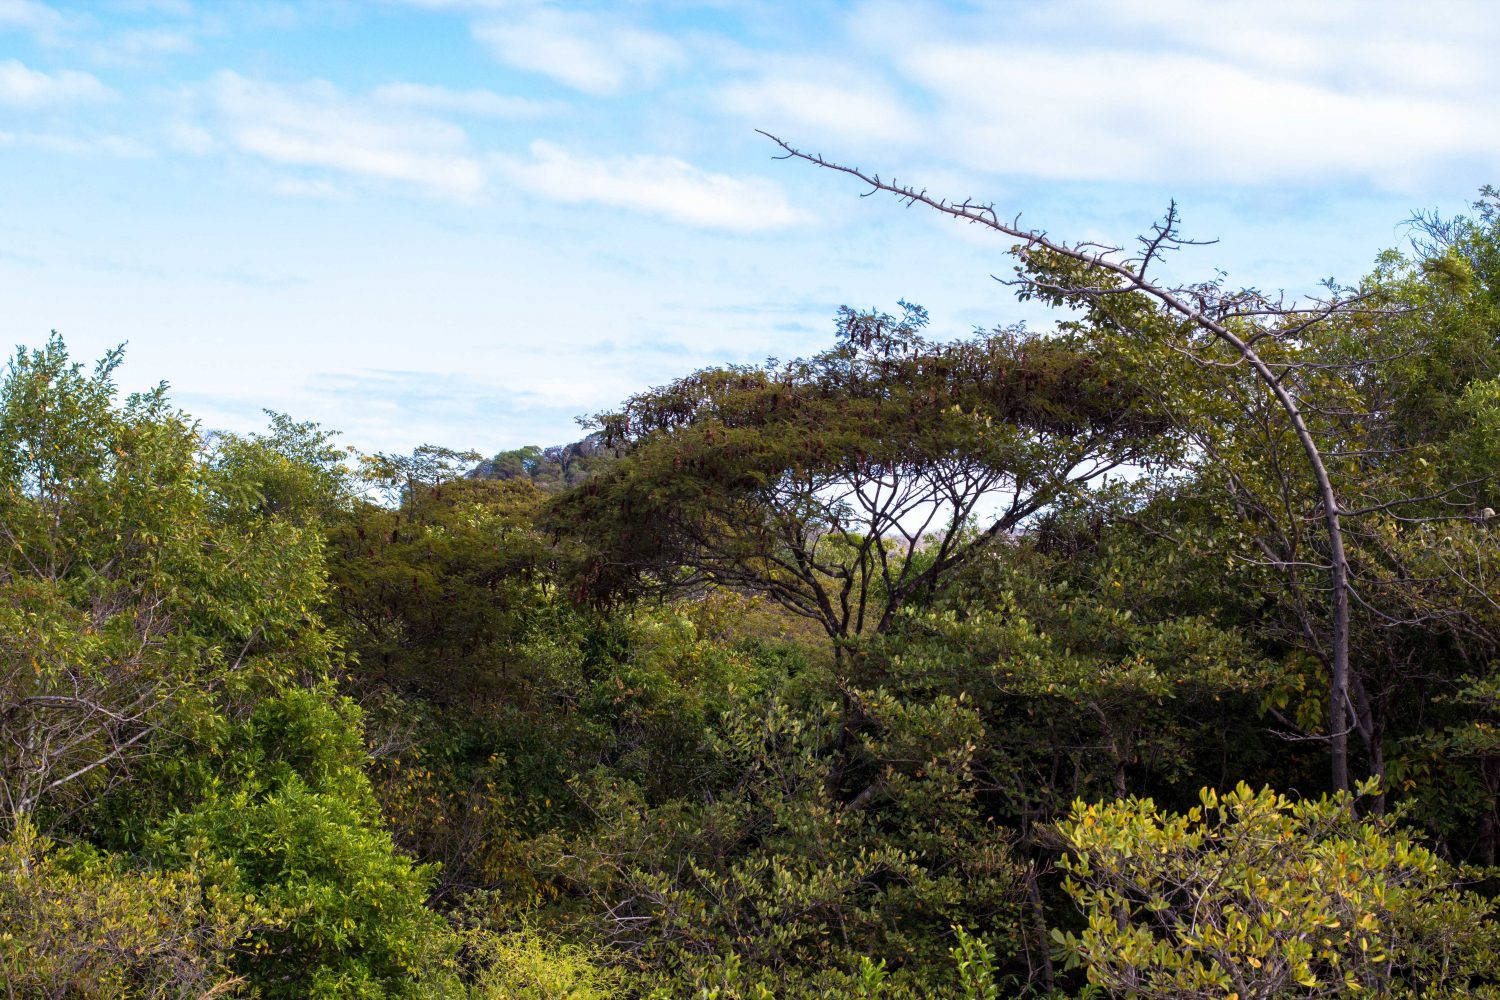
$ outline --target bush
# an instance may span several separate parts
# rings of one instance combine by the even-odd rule
[[[1255,792],[1242,783],[1232,793],[1201,792],[1202,805],[1184,814],[1161,813],[1148,798],[1100,804],[1076,803],[1070,818],[1059,827],[1073,855],[1062,862],[1068,892],[1084,912],[1088,926],[1078,935],[1053,932],[1071,961],[1086,963],[1089,980],[1118,995],[1160,998],[1239,997],[1419,996],[1440,997],[1499,996],[1500,959],[1495,948],[1494,904],[1460,887],[1459,874],[1389,820],[1355,818],[1355,798],[1345,795],[1297,803],[1268,789]]]
[[[0,847],[0,978],[12,996],[121,1000],[136,998],[195,998],[238,994],[243,983],[228,970],[233,945],[250,928],[255,910],[241,906],[242,898],[203,883],[197,873],[127,868],[118,858],[84,848],[57,849],[24,821]]]
[[[269,919],[244,942],[240,966],[263,998],[380,998],[419,995],[430,983],[447,981],[457,940],[442,919],[424,905],[434,872],[398,853],[383,825],[366,775],[357,708],[323,690],[294,689],[262,702],[232,740],[215,793],[195,809],[174,819],[160,834],[161,851],[178,862],[219,865],[218,885],[264,908]]]
[[[577,946],[548,940],[530,929],[505,934],[477,937],[468,945],[478,972],[468,995],[471,1000],[616,1000],[623,997],[622,977],[618,970],[595,964],[586,950]]]

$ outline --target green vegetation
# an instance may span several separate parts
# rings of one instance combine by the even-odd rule
[[[1083,961],[1090,979],[1116,993],[1162,997],[1328,995],[1494,997],[1497,956],[1493,931],[1493,902],[1455,888],[1463,876],[1387,822],[1356,820],[1349,795],[1294,803],[1268,790],[1255,792],[1243,784],[1222,797],[1205,789],[1201,804],[1184,815],[1163,815],[1149,799],[1077,806],[1059,829],[1071,853],[1062,861],[1066,890],[1088,917],[1082,933],[1055,934],[1070,961]]]
[[[1500,843],[1500,496],[1500,218],[1487,191],[1473,218],[1429,224],[1412,254],[1384,253],[1347,307],[1321,313],[1217,314],[1287,386],[1338,493],[1351,601],[1340,620],[1323,499],[1284,404],[1200,325],[1065,254],[1022,253],[1025,292],[1074,308],[1048,335],[1010,329],[932,340],[923,311],[840,313],[832,346],[806,359],[701,371],[629,399],[579,445],[480,456],[430,445],[408,455],[355,455],[321,429],[274,413],[264,434],[206,434],[157,390],[120,398],[115,351],[90,370],[56,337],[13,356],[0,386],[0,978],[14,997],[627,999],[1500,996],[1494,868]],[[1329,778],[1338,720],[1347,724],[1352,793]]]

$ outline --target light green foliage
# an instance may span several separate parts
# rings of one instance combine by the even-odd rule
[[[211,741],[217,711],[210,690],[248,700],[293,676],[325,672],[334,643],[318,626],[316,611],[322,588],[321,540],[316,531],[262,509],[259,484],[235,479],[231,470],[267,462],[266,443],[240,442],[235,462],[206,463],[193,427],[169,405],[162,388],[117,403],[113,377],[119,354],[108,355],[91,375],[71,360],[55,336],[43,349],[16,354],[0,392],[0,621],[8,640],[0,650],[0,692],[13,708],[0,719],[0,771],[5,787],[4,815],[65,815],[86,803],[94,806],[136,759],[151,760],[152,794],[188,778],[173,754],[146,753],[192,731]]]
[[[1361,505],[1377,505],[1403,493],[1424,498],[1359,517],[1353,534],[1361,600],[1356,610],[1357,642],[1377,721],[1383,726],[1391,791],[1410,797],[1418,817],[1448,856],[1493,862],[1500,856],[1500,758],[1487,746],[1494,723],[1493,666],[1500,661],[1499,536],[1491,511],[1500,506],[1500,398],[1496,388],[1500,369],[1500,239],[1494,190],[1485,188],[1471,218],[1421,220],[1415,259],[1388,254],[1367,284],[1403,307],[1401,315],[1384,323],[1352,325],[1338,349],[1345,358],[1366,340],[1384,360],[1363,370],[1359,383],[1375,428],[1369,441],[1374,453],[1360,457]],[[1420,715],[1408,709],[1413,702],[1425,704]]]
[[[505,934],[473,935],[469,941],[470,961],[476,969],[474,982],[465,995],[470,1000],[622,1000],[627,995],[623,987],[624,977],[620,971],[598,964],[584,948],[546,938],[534,930],[523,929]]]
[[[133,397],[116,409],[112,376],[119,354],[108,355],[91,375],[70,361],[60,340],[54,337],[43,349],[17,353],[0,388],[0,622],[7,640],[0,647],[0,737],[0,782],[5,786],[0,818],[7,826],[48,808],[72,809],[107,786],[115,766],[140,753],[140,745],[172,696],[193,672],[159,608],[163,597],[197,575],[195,506],[192,471],[193,435],[167,408],[161,390]]]
[[[42,350],[18,352],[0,391],[0,536],[0,817],[20,838],[34,822],[81,845],[65,856],[20,846],[7,859],[13,884],[34,889],[29,921],[51,906],[77,929],[66,961],[96,969],[101,982],[165,997],[230,967],[263,997],[404,996],[442,977],[454,945],[441,919],[424,907],[430,874],[394,851],[369,787],[358,713],[327,687],[339,646],[318,617],[324,591],[322,524],[344,503],[338,458],[318,429],[274,416],[270,435],[221,436],[205,450],[192,424],[169,406],[163,388],[116,401],[116,351],[88,374],[54,337]],[[167,910],[180,907],[182,924],[143,921],[124,899],[153,885]],[[181,984],[151,962],[181,961]],[[21,877],[32,853],[44,881]]]
[[[784,998],[836,998],[840,1000],[916,1000],[924,995],[900,979],[892,979],[884,959],[874,960],[862,955],[851,972],[828,968],[808,972],[797,980],[789,981],[784,977],[767,976],[765,971],[746,966],[738,955],[732,952],[725,955],[688,960],[679,976],[646,994],[648,1000],[673,1000],[679,996],[695,1000],[780,1000]]]
[[[1458,874],[1391,822],[1354,818],[1355,800],[1348,796],[1295,802],[1268,790],[1254,791],[1243,784],[1224,796],[1204,789],[1201,805],[1182,814],[1160,813],[1150,799],[1078,805],[1059,829],[1070,853],[1062,862],[1068,892],[1083,911],[1088,925],[1079,933],[1054,932],[1066,956],[1087,966],[1089,979],[1116,995],[1170,998],[1377,996],[1493,996],[1500,964],[1495,945],[1494,904],[1460,887]]]
[[[1500,378],[1469,382],[1457,404],[1465,420],[1461,428],[1453,437],[1451,447],[1464,472],[1472,476],[1487,476],[1493,474],[1492,470],[1500,468]]]
[[[212,865],[219,887],[256,903],[270,915],[243,943],[242,968],[264,997],[396,997],[412,995],[419,984],[444,975],[454,944],[442,921],[423,905],[432,874],[394,851],[362,768],[365,756],[356,709],[324,691],[291,690],[261,702],[247,721],[232,730],[211,794],[194,809],[172,820],[156,835],[162,859],[194,867]]]
[[[0,846],[0,979],[10,996],[96,1000],[166,1000],[241,995],[245,984],[227,968],[234,946],[261,914],[232,894],[205,882],[197,872],[132,868],[127,860],[83,848],[59,848],[23,821]]]
[[[227,494],[226,513],[254,519],[282,516],[301,524],[313,520],[327,520],[348,507],[352,500],[351,473],[346,464],[350,453],[333,445],[334,434],[313,423],[295,421],[285,414],[266,410],[270,423],[269,432],[238,435],[221,432],[211,435],[207,461],[218,485]]]
[[[999,1000],[1000,994],[996,979],[996,965],[993,951],[983,938],[973,936],[961,925],[954,925],[953,929],[957,942],[950,951],[959,975],[960,994],[963,1000]]]

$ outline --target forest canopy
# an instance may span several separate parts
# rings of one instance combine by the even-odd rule
[[[11,356],[0,384],[0,978],[15,997],[811,998],[1500,996],[1495,867],[1500,846],[1500,496],[1500,211],[1487,188],[1469,218],[1417,220],[1410,249],[1380,254],[1370,274],[1318,307],[1278,311],[1218,283],[1166,291],[1190,311],[1145,287],[1152,252],[1118,270],[1033,241],[1017,251],[1021,293],[1067,308],[1046,332],[1009,327],[934,335],[920,306],[840,310],[827,346],[801,359],[703,369],[631,396],[574,445],[480,454],[432,444],[407,455],[359,454],[326,429],[273,412],[259,434],[212,433],[175,407],[165,387],[122,396],[119,350],[86,364],[57,335]]]

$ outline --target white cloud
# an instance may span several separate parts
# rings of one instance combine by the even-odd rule
[[[475,37],[504,62],[520,69],[541,73],[585,94],[607,96],[654,84],[667,69],[683,61],[683,51],[676,41],[664,35],[614,23],[586,13],[541,8],[512,19],[480,21],[473,28]]]
[[[1310,80],[1322,80],[1336,85],[1408,91],[1472,86],[1485,80],[1500,26],[1489,0],[1446,0],[1439,4],[1414,4],[1400,0],[1325,0],[1312,4],[1294,0],[1264,0],[1252,5],[1212,5],[1183,0],[1076,0],[1071,5],[1077,22],[1092,24],[1100,34],[1124,38],[1127,45],[1215,54],[1224,61]]]
[[[926,129],[911,142],[891,133],[895,151],[991,174],[1080,181],[1256,184],[1365,183],[1384,190],[1418,190],[1441,177],[1469,185],[1500,170],[1500,64],[1490,54],[1500,47],[1500,22],[1489,5],[1461,0],[1420,6],[1383,0],[1267,1],[1250,4],[1205,4],[1192,0],[1066,0],[1040,7],[989,0],[960,13],[952,8],[879,0],[850,12],[847,43],[866,64],[903,74],[909,107],[918,108]],[[860,92],[881,95],[878,74]]]
[[[206,126],[234,148],[274,164],[336,172],[372,180],[401,183],[444,196],[460,198],[476,197],[485,184],[483,167],[470,150],[466,133],[451,123],[350,96],[324,81],[289,87],[253,81],[231,72],[222,72],[205,91],[214,121]],[[190,145],[203,145],[202,137],[190,131],[182,133]]]
[[[496,158],[502,172],[520,188],[542,197],[569,204],[601,204],[664,217],[679,222],[706,228],[748,232],[783,229],[806,221],[806,215],[790,205],[779,185],[763,178],[740,178],[708,172],[676,158],[646,155],[605,158],[578,157],[548,142],[538,141],[530,145],[531,159]]]
[[[166,128],[167,141],[176,149],[195,155],[204,155],[215,150],[218,145],[212,133],[201,127],[185,122],[172,122]]]
[[[325,168],[374,178],[410,182],[451,194],[472,195],[483,186],[482,174],[473,160],[460,157],[436,156],[385,143],[383,137],[358,134],[359,130],[337,136],[288,130],[283,125],[245,125],[236,130],[234,137],[240,148],[277,163]]]
[[[40,0],[0,0],[0,29],[16,29],[28,32],[44,38],[49,38],[67,27],[69,19]]]
[[[118,95],[90,74],[72,70],[61,70],[52,74],[30,69],[16,59],[0,60],[0,105],[30,109],[50,108],[68,104],[114,99]]]
[[[494,118],[513,119],[538,117],[548,112],[549,107],[541,102],[513,96],[503,95],[487,89],[454,89],[436,86],[410,83],[399,83],[377,87],[370,96],[376,101],[397,106]]]
[[[937,132],[951,137],[951,152],[970,168],[1075,180],[1281,182],[1360,175],[1387,184],[1405,182],[1434,160],[1471,154],[1494,158],[1500,149],[1485,110],[1408,94],[1354,94],[1193,56],[1116,52],[1073,58],[1062,52],[997,45],[935,44],[914,47],[903,61],[912,78],[933,93],[942,106]]]
[[[94,64],[112,66],[149,66],[164,56],[197,51],[195,35],[210,29],[209,25],[222,22],[215,11],[196,18],[194,6],[185,0],[112,0],[107,10],[91,10],[106,7],[100,3],[76,5],[86,12],[61,11],[37,0],[0,0],[0,32],[10,29],[27,32],[44,46],[76,52]],[[156,24],[109,31],[107,27],[117,15],[156,18],[161,16],[193,20],[169,25]]]
[[[171,28],[144,28],[122,31],[88,47],[92,59],[98,63],[113,66],[152,66],[165,56],[190,53],[199,49],[192,32]]]
[[[720,103],[727,111],[742,117],[758,128],[778,133],[793,128],[810,135],[835,137],[857,142],[911,142],[924,132],[920,120],[906,109],[902,100],[888,87],[878,84],[820,80],[811,76],[778,72],[752,82],[732,83],[721,92]]]
[[[276,193],[289,196],[330,200],[342,200],[349,196],[348,190],[330,181],[299,178],[278,178],[270,184],[270,189]]]
[[[0,131],[0,146],[37,149],[74,156],[101,155],[122,158],[138,159],[152,156],[152,149],[138,141],[124,136],[104,134],[90,136],[35,132],[10,132]]]

